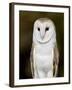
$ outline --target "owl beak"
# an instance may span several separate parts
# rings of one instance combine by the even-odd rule
[[[41,32],[41,39],[43,40],[45,36],[45,32]]]

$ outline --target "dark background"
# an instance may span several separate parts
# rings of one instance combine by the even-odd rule
[[[22,79],[27,79],[32,78],[31,70],[30,65],[30,59],[29,61],[30,57],[30,54],[32,42],[33,28],[34,21],[39,18],[47,18],[47,17],[51,19],[52,19],[55,24],[56,28],[57,40],[58,47],[60,56],[59,59],[59,66],[58,73],[58,77],[63,77],[64,75],[64,15],[63,13],[59,13],[43,12],[25,11],[20,11],[19,14],[19,31],[20,29],[19,33],[20,31],[19,36],[20,36],[19,39],[19,47],[20,45],[19,50],[19,78]]]

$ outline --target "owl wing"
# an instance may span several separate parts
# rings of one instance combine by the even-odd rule
[[[54,49],[54,53],[53,66],[53,73],[54,77],[56,77],[58,72],[58,68],[59,60],[59,53],[58,48],[56,43]]]
[[[32,78],[34,75],[34,64],[33,57],[33,53],[34,47],[32,43],[31,53],[30,51],[30,58],[31,66]]]

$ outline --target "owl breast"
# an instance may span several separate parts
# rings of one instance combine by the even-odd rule
[[[38,69],[41,69],[45,71],[46,70],[50,70],[52,68],[53,64],[53,47],[49,46],[48,47],[44,46],[36,46],[35,49],[35,55],[34,56],[36,65]]]

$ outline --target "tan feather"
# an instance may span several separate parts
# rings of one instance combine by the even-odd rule
[[[34,76],[34,66],[33,63],[34,65],[33,60],[33,44],[32,46],[30,56],[31,67],[32,77]]]
[[[58,69],[59,59],[59,53],[57,45],[57,43],[54,48],[54,53],[53,66],[53,76],[56,77],[58,73]]]

